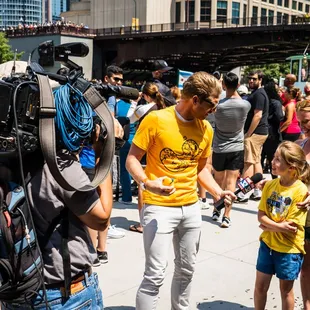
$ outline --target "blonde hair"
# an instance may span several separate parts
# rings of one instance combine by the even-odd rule
[[[158,109],[162,109],[166,107],[163,96],[162,95],[159,91],[159,90],[158,86],[154,83],[150,82],[147,82],[144,86],[142,92],[144,94],[149,96],[156,104]]]
[[[200,100],[203,101],[209,98],[211,95],[215,97],[219,97],[222,91],[222,86],[220,82],[213,76],[205,72],[201,71],[195,73],[191,76],[184,82],[183,87],[182,94],[182,98],[189,99],[196,95],[197,95]]]
[[[306,184],[308,185],[310,182],[310,167],[307,161],[306,160],[306,156],[302,148],[297,144],[293,142],[289,141],[283,141],[278,147],[281,156],[288,166],[293,167],[295,170],[295,176],[300,180]]]
[[[173,96],[177,102],[181,99],[181,90],[176,86],[174,86],[170,88],[171,92]]]
[[[299,101],[296,106],[296,110],[297,112],[301,112],[305,111],[306,112],[310,112],[310,100],[305,100],[307,99],[300,101]]]

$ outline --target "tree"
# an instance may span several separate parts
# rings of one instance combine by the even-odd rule
[[[5,37],[5,33],[4,32],[0,32],[0,64],[14,59],[14,53],[12,50],[10,45],[9,44],[9,40]],[[16,58],[18,61],[21,57],[23,53],[23,52],[17,54]]]
[[[254,71],[259,70],[263,71],[266,80],[283,77],[287,74],[290,73],[290,64],[288,63],[274,63],[276,64],[272,64],[257,66],[249,66],[245,67],[244,72],[244,76],[246,77],[248,76],[250,72]]]

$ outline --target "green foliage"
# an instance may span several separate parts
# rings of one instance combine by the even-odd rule
[[[284,77],[286,74],[290,73],[290,66],[289,62],[287,63],[278,63],[265,65],[257,66],[249,66],[245,67],[244,72],[244,76],[247,77],[251,71],[261,70],[264,74],[266,78],[266,79],[270,79],[274,78],[279,79],[280,77]]]
[[[9,41],[5,36],[4,32],[0,32],[0,64],[14,59],[14,53],[12,50],[10,44],[9,46]],[[23,53],[23,52],[19,53],[18,53],[16,58],[18,61],[21,57]]]

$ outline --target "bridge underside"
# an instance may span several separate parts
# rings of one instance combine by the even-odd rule
[[[193,71],[204,70],[210,72],[217,70],[228,71],[238,66],[255,65],[284,62],[287,57],[294,55],[303,53],[307,45],[310,41],[310,24],[305,25],[301,25],[258,27],[251,27],[219,29],[203,29],[191,31],[183,31],[153,34],[139,34],[129,37],[115,36],[113,40],[101,37],[95,40],[98,45],[106,46],[107,42],[110,47],[114,45],[116,52],[113,61],[119,64],[128,71],[137,71],[150,70],[153,59],[165,59],[169,65],[184,70]]]

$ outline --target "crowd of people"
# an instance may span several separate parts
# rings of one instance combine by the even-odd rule
[[[120,152],[121,182],[123,192],[122,203],[128,204],[132,203],[131,187],[133,179],[139,184],[138,205],[141,223],[129,226],[131,231],[143,233],[146,261],[144,277],[137,294],[136,309],[155,309],[159,289],[164,279],[164,271],[167,260],[167,247],[173,239],[175,254],[185,250],[184,256],[176,255],[171,301],[173,309],[182,309],[181,305],[187,307],[196,254],[196,248],[199,242],[200,221],[197,217],[201,209],[210,207],[206,200],[206,189],[216,202],[224,195],[226,202],[223,214],[214,207],[212,217],[213,221],[220,221],[221,228],[229,228],[231,224],[232,202],[236,197],[235,203],[247,203],[249,199],[259,201],[258,221],[263,232],[257,262],[257,276],[255,288],[255,309],[265,309],[269,284],[273,274],[279,278],[283,309],[294,309],[293,284],[301,272],[301,284],[305,307],[310,310],[310,293],[308,281],[310,264],[306,253],[309,249],[309,217],[306,207],[310,172],[306,150],[309,118],[304,113],[310,114],[309,85],[305,85],[304,96],[301,90],[295,87],[296,76],[287,74],[282,88],[272,79],[265,81],[262,71],[251,72],[248,77],[248,86],[239,84],[239,77],[231,72],[222,75],[216,71],[213,76],[200,72],[194,74],[184,85],[182,93],[175,88],[170,89],[160,81],[164,71],[171,69],[160,60],[153,74],[153,80],[144,84],[140,93],[145,103],[120,100],[113,101],[113,115],[127,116],[130,121],[130,137],[125,148]],[[273,180],[263,186],[259,183],[251,194],[233,196],[238,180],[263,172],[271,174]],[[189,217],[181,220],[180,212],[185,205]],[[114,68],[120,86],[123,72]],[[180,288],[180,282],[187,284]],[[183,259],[191,256],[191,260]]]
[[[84,23],[78,24],[74,23],[70,21],[66,21],[62,18],[61,20],[54,22],[49,21],[41,24],[37,23],[19,23],[18,26],[12,27],[14,26],[9,26],[2,29],[2,31],[6,33],[7,37],[28,36],[37,35],[54,34],[69,33],[77,35],[91,35],[91,32],[88,26],[83,24]]]
[[[265,309],[269,284],[274,273],[279,279],[283,309],[294,309],[294,283],[300,274],[304,309],[310,309],[310,217],[307,211],[310,204],[310,193],[308,189],[310,181],[310,104],[309,95],[310,85],[306,84],[305,95],[295,87],[296,77],[291,74],[286,76],[283,89],[272,80],[264,81],[263,71],[252,71],[248,77],[248,86],[239,84],[239,77],[231,71],[225,74],[196,72],[185,81],[181,92],[177,87],[170,88],[162,82],[163,74],[171,68],[164,60],[155,60],[151,79],[142,85],[138,101],[133,101],[109,97],[107,103],[114,120],[115,137],[125,141],[115,157],[119,157],[122,198],[118,201],[123,204],[133,204],[133,183],[137,186],[139,223],[127,228],[143,236],[145,256],[145,272],[136,296],[136,310],[156,309],[160,288],[164,282],[170,244],[174,243],[175,265],[171,289],[171,309],[189,309],[190,292],[199,247],[201,228],[201,209],[211,208],[206,199],[207,191],[215,202],[222,200],[225,205],[223,215],[215,206],[211,217],[225,230],[232,225],[233,203],[247,203],[250,198],[258,202],[258,222],[262,231],[257,261],[254,300],[256,310]],[[113,170],[98,188],[87,192],[69,191],[61,188],[51,175],[49,167],[45,165],[36,171],[27,186],[38,236],[45,235],[50,225],[63,209],[68,208],[68,250],[71,261],[71,271],[63,268],[62,223],[54,230],[45,248],[41,250],[43,255],[45,288],[26,304],[2,304],[2,309],[45,309],[44,299],[52,309],[76,309],[88,306],[92,309],[103,309],[103,299],[97,276],[92,267],[108,263],[107,238],[122,238],[126,235],[110,223],[113,204]],[[58,153],[58,160],[63,163],[63,172],[83,185],[94,178],[101,140],[99,138],[100,128],[97,124],[92,140],[84,144],[78,152],[69,153],[62,150]],[[251,194],[234,195],[238,181],[264,171],[273,177],[270,181],[263,181],[256,185]],[[108,66],[101,83],[121,86],[124,82],[123,71],[117,66]],[[70,285],[67,286],[66,278],[71,276]],[[66,290],[72,293],[68,296],[63,296]]]

